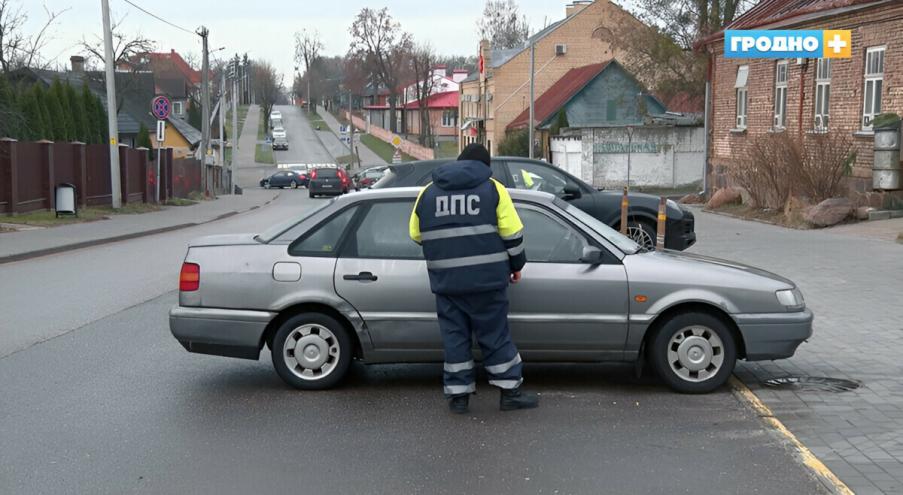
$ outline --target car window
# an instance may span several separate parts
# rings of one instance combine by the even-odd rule
[[[508,161],[508,166],[513,182],[513,187],[519,189],[536,190],[557,195],[563,194],[564,188],[572,182],[561,172],[549,166],[526,162]]]
[[[341,256],[346,257],[375,258],[384,259],[422,259],[422,248],[409,238],[409,220],[413,206],[413,200],[399,201],[374,203],[359,225],[348,243],[348,250]]]
[[[334,178],[338,176],[338,171],[335,169],[328,168],[326,169],[318,169],[316,172],[318,177],[327,178]]]
[[[517,204],[517,210],[524,227],[524,234],[525,250],[528,262],[567,263],[579,263],[583,255],[583,248],[589,244],[584,236],[572,227],[560,220],[537,210]]]
[[[292,244],[289,249],[289,253],[293,255],[312,255],[331,256],[335,255],[339,243],[357,208],[358,207],[354,206],[343,211],[320,224],[311,231]]]

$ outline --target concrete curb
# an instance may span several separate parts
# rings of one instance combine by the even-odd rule
[[[764,423],[773,428],[775,432],[787,441],[799,460],[831,493],[839,495],[853,495],[853,491],[842,481],[797,438],[774,414],[742,381],[735,376],[731,376],[729,383],[736,397],[741,401],[749,405]]]
[[[234,210],[226,212],[206,221],[186,223],[169,226],[121,235],[79,242],[0,257],[0,264],[3,264],[46,256],[63,252],[101,245],[174,231],[215,222],[233,216],[258,209],[271,203],[279,197],[279,193],[261,205],[256,205],[244,210]]]

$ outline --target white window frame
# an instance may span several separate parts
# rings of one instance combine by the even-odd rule
[[[787,60],[780,60],[775,65],[774,115],[773,122],[773,128],[776,130],[782,130],[786,128],[787,106],[787,97],[789,74],[789,64]]]
[[[180,101],[174,101],[173,104],[173,112],[175,115],[182,116],[184,112],[184,103]]]
[[[736,104],[736,109],[735,128],[739,130],[747,129],[748,109],[748,83],[749,65],[738,66],[737,77],[735,84]]]
[[[450,128],[456,126],[456,119],[453,110],[447,109],[442,112],[442,119],[441,126],[445,128]]]
[[[864,68],[863,104],[862,121],[862,130],[867,131],[872,131],[872,122],[875,116],[881,113],[882,101],[882,94],[884,87],[884,75],[886,59],[886,46],[867,47]]]
[[[814,106],[814,118],[813,127],[816,132],[827,132],[830,121],[830,97],[831,77],[832,63],[830,58],[821,58],[817,60],[816,67]]]

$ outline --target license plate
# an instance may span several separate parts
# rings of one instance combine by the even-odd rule
[[[322,187],[326,188],[330,188],[334,187],[330,184],[323,184],[323,186]]]

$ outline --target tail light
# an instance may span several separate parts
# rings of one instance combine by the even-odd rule
[[[198,264],[186,262],[182,265],[179,282],[179,291],[197,291],[199,288],[200,272],[200,268]]]
[[[317,172],[318,171],[314,170],[310,173],[310,178],[311,180],[316,179]]]

